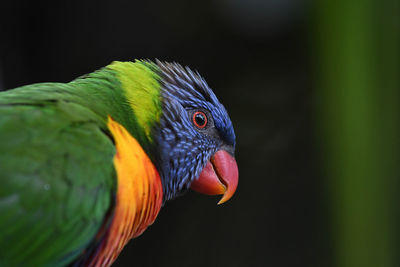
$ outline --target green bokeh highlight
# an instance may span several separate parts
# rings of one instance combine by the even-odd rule
[[[399,226],[397,214],[399,209],[399,130],[399,51],[400,47],[399,38],[399,1],[347,1],[340,1],[323,1],[315,2],[316,68],[319,78],[317,85],[319,100],[317,109],[321,135],[319,139],[323,150],[325,168],[323,172],[327,178],[327,191],[331,205],[333,252],[334,266],[353,267],[372,267],[400,266],[398,259],[398,230]]]

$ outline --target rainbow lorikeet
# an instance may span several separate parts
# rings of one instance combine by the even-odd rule
[[[99,70],[67,83],[41,83],[24,86],[0,93],[0,266],[110,266],[129,240],[141,234],[155,219],[162,205],[190,188],[201,193],[214,195],[223,194],[220,203],[227,201],[235,192],[238,182],[238,168],[234,158],[235,136],[231,121],[225,109],[200,75],[175,63],[138,61],[134,62],[115,62]]]

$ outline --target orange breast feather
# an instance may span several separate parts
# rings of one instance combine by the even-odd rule
[[[128,241],[133,238],[141,234],[147,227],[153,223],[162,205],[162,187],[159,175],[155,167],[136,139],[131,136],[124,127],[109,117],[108,126],[114,138],[116,146],[116,153],[114,160],[118,181],[115,210],[113,220],[98,254],[91,266],[108,266],[112,264]]]

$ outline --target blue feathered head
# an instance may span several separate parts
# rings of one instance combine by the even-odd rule
[[[222,168],[215,165],[217,161],[212,157],[219,151],[223,151],[233,159],[235,147],[235,135],[231,121],[226,110],[205,81],[199,74],[176,63],[164,63],[157,60],[156,64],[159,69],[158,73],[160,77],[162,105],[162,113],[156,139],[158,146],[158,163],[164,191],[164,200],[170,200],[189,188],[194,181],[200,180],[202,171],[205,172],[205,167],[209,161],[217,176],[221,176]],[[225,180],[219,177],[221,186],[227,187]],[[236,161],[234,167],[237,173]],[[202,189],[196,191],[202,192]]]

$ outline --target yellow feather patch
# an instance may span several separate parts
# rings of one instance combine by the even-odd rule
[[[134,62],[121,62],[115,61],[107,67],[117,72],[117,77],[120,81],[126,97],[140,125],[144,130],[147,138],[152,142],[151,131],[152,127],[155,122],[158,122],[161,114],[160,91],[159,93],[160,85],[157,80],[160,78],[157,74],[150,70],[146,65],[139,61]]]
[[[157,170],[136,139],[132,137],[124,127],[109,117],[108,122],[108,126],[114,138],[116,145],[116,154],[114,158],[114,163],[118,179],[116,202],[114,214],[111,225],[96,257],[90,266],[108,266],[112,264],[128,241],[133,238],[141,234],[147,227],[153,223],[161,207],[163,194],[161,181]]]

